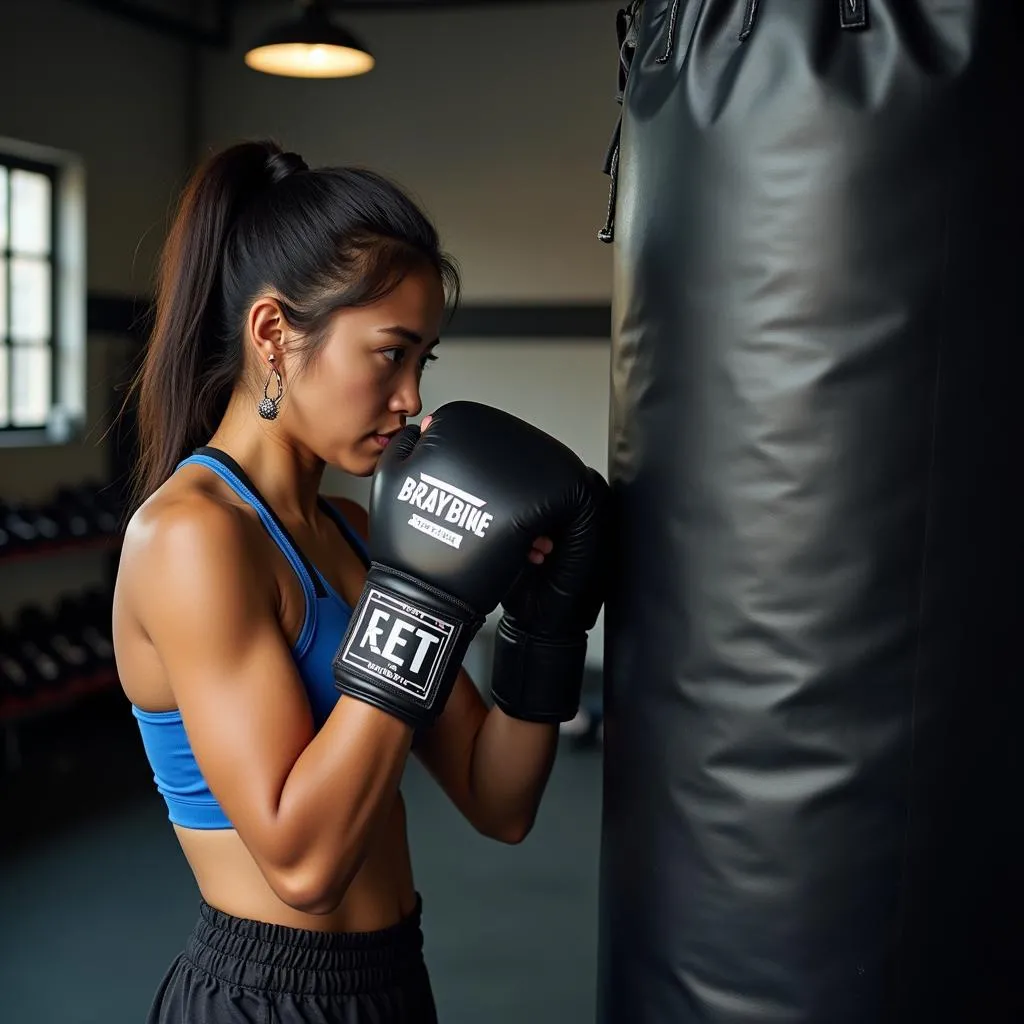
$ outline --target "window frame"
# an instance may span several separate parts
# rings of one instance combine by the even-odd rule
[[[66,444],[85,430],[86,362],[85,189],[83,164],[76,155],[60,150],[0,137],[0,164],[7,168],[8,238],[3,254],[6,261],[8,318],[13,303],[12,272],[10,182],[11,171],[24,170],[45,175],[51,181],[50,212],[50,334],[48,344],[50,355],[50,402],[45,425],[0,425],[0,448],[19,448]],[[0,351],[6,359],[9,349],[17,347],[7,333],[8,324],[0,326]],[[12,412],[14,383],[10,359],[8,363],[8,416]]]

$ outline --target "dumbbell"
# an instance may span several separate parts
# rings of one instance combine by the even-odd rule
[[[9,549],[16,550],[35,544],[40,539],[38,531],[24,515],[23,506],[6,502],[0,501],[0,528],[4,529],[8,537]]]
[[[95,668],[95,661],[90,650],[70,631],[63,628],[54,617],[48,615],[36,606],[25,606],[15,615],[14,630],[25,640],[32,642],[42,651],[54,659],[60,665],[62,682],[78,678]]]
[[[28,546],[41,541],[52,541],[60,539],[61,531],[59,523],[42,509],[20,502],[7,502],[4,509],[4,516],[0,523],[21,545]]]
[[[120,512],[119,505],[110,487],[103,487],[93,482],[70,489],[79,506],[90,521],[96,533],[108,535],[118,534],[120,528]]]
[[[64,535],[72,539],[85,539],[98,532],[90,518],[89,511],[78,498],[73,491],[67,488],[61,488],[57,491],[54,501],[44,508],[47,513],[59,522]]]
[[[62,667],[54,656],[29,637],[24,637],[17,628],[12,629],[8,628],[0,632],[0,648],[8,658],[20,665],[27,679],[27,692],[58,685],[64,678]]]
[[[111,616],[112,598],[108,593],[99,589],[92,589],[80,595],[66,595],[59,601],[54,618],[55,627],[63,635],[84,647],[88,653],[93,669],[110,668],[114,663],[114,653],[112,641]]]
[[[34,688],[35,681],[29,669],[13,651],[9,633],[0,622],[0,694],[21,697],[28,696]]]

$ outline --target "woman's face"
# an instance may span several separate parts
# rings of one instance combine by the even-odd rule
[[[342,310],[335,314],[322,347],[306,368],[299,370],[301,355],[285,350],[283,364],[284,391],[278,421],[299,443],[325,462],[357,476],[370,476],[391,436],[421,412],[420,381],[438,340],[445,307],[445,296],[440,277],[431,267],[410,271],[390,293],[370,306]],[[277,387],[272,380],[268,393],[273,396]]]

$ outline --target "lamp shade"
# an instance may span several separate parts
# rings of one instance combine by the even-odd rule
[[[269,28],[249,49],[245,56],[245,64],[256,71],[282,76],[312,78],[350,77],[365,74],[374,68],[375,60],[371,53],[352,33],[332,23],[317,2],[308,5],[300,17]]]

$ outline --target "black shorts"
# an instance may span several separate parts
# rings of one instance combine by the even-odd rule
[[[437,1024],[436,1011],[422,950],[420,897],[412,915],[390,928],[370,933],[319,933],[237,918],[218,911],[201,900],[199,919],[183,952],[174,960],[158,990],[147,1024],[336,1024]]]

